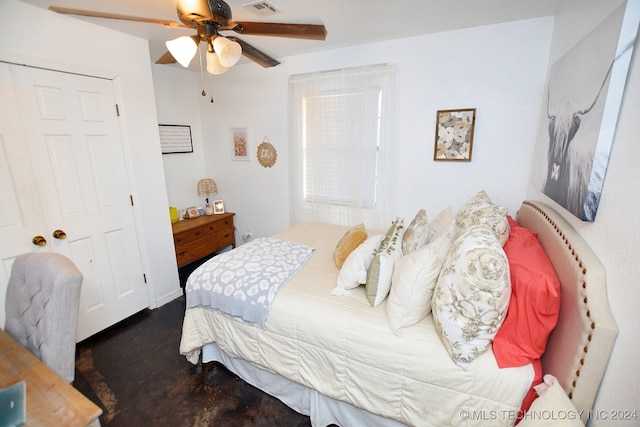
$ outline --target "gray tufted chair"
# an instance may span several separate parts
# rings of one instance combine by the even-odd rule
[[[18,256],[14,261],[7,288],[6,301],[6,316],[5,331],[71,384],[74,378],[75,365],[76,332],[80,292],[83,277],[73,262],[64,256],[56,253],[31,253]]]

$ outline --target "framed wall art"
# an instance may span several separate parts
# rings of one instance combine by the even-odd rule
[[[470,108],[468,109],[444,110],[438,110],[436,117],[436,129],[434,153],[434,160],[439,161],[471,161],[476,113],[476,108]]]
[[[159,124],[159,132],[162,154],[181,153],[192,153],[193,149],[191,133],[191,128],[187,125],[175,125]]]
[[[247,127],[231,127],[230,130],[230,135],[232,155],[232,160],[242,160],[247,161],[250,159],[249,154],[248,139],[249,141],[249,131]]]

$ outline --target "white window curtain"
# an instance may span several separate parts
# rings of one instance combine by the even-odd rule
[[[290,146],[290,198],[292,223],[315,221],[350,226],[363,222],[368,229],[386,230],[395,216],[396,208],[394,153],[391,140],[393,133],[395,72],[393,66],[385,64],[374,65],[290,76],[289,82]]]

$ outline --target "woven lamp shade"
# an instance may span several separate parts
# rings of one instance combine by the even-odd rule
[[[197,186],[197,192],[198,196],[206,196],[213,195],[217,194],[218,190],[216,182],[210,178],[205,178],[207,179],[202,179],[198,181]]]

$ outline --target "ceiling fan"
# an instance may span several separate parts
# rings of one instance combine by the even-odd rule
[[[156,61],[157,65],[179,62],[182,66],[187,67],[197,52],[200,41],[207,45],[207,71],[212,74],[222,74],[230,67],[236,64],[242,55],[264,67],[272,67],[278,65],[278,61],[251,45],[234,36],[222,36],[220,32],[231,31],[238,34],[295,38],[313,40],[325,40],[327,33],[325,25],[234,21],[230,6],[223,0],[177,0],[178,22],[86,10],[49,6],[50,10],[63,14],[160,24],[172,28],[196,29],[196,35],[184,36],[166,42],[168,51]]]

